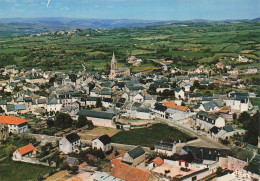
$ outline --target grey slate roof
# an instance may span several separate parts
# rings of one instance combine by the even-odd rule
[[[76,141],[80,140],[80,138],[78,134],[76,133],[71,133],[66,135],[66,139],[71,143],[75,142]]]
[[[133,159],[137,158],[142,155],[146,153],[145,152],[141,146],[139,146],[127,152]]]
[[[80,110],[77,114],[78,115],[83,115],[88,117],[92,117],[106,119],[112,119],[115,115],[116,114],[106,112],[98,111],[89,110],[85,109]]]

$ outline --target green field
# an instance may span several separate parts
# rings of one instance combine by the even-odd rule
[[[185,141],[191,137],[183,133],[176,129],[165,124],[158,123],[151,126],[147,128],[133,129],[129,131],[123,131],[118,133],[112,137],[112,142],[133,145],[150,146],[154,146],[155,142],[163,140],[164,141],[179,141],[177,140]]]
[[[55,169],[48,167],[39,165],[27,164],[29,163],[15,162],[10,159],[12,158],[9,158],[1,162],[0,163],[0,180],[3,181],[20,181],[37,180],[39,177],[44,175]]]
[[[97,30],[91,29],[80,30],[72,35],[63,35],[53,34],[31,37],[27,35],[21,36],[12,36],[0,37],[0,68],[10,64],[15,64],[22,67],[39,67],[45,70],[49,69],[66,71],[69,70],[82,70],[81,64],[83,63],[87,66],[87,71],[94,71],[103,70],[106,64],[110,63],[113,51],[121,66],[127,66],[131,68],[134,73],[140,71],[145,73],[150,72],[159,66],[152,64],[141,65],[141,67],[133,67],[127,63],[128,57],[132,55],[147,61],[152,60],[156,60],[168,58],[173,60],[172,66],[183,66],[183,69],[193,68],[202,64],[210,66],[220,61],[235,67],[245,68],[251,65],[259,67],[260,55],[259,50],[260,22],[242,22],[238,23],[226,22],[214,22],[210,23],[176,23],[163,25],[134,28],[102,29]],[[246,63],[242,65],[235,61],[239,54],[252,59],[253,63]]]

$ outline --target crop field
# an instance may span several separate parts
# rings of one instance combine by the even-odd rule
[[[130,67],[133,72],[151,72],[159,66],[149,63],[149,60],[170,59],[174,60],[172,66],[179,66],[182,61],[183,69],[196,68],[194,65],[209,65],[214,64],[222,60],[233,66],[240,65],[235,61],[239,54],[246,56],[252,60],[254,65],[259,67],[260,53],[260,48],[259,44],[260,40],[260,22],[238,22],[240,23],[224,22],[215,23],[176,23],[164,25],[150,26],[139,28],[98,29],[90,29],[78,30],[71,34],[63,34],[51,33],[38,36],[12,36],[0,37],[0,67],[10,64],[16,64],[22,67],[39,67],[45,69],[69,71],[67,70],[82,70],[81,64],[83,63],[87,66],[87,71],[96,71],[105,69],[107,63],[110,63],[113,51],[120,65]],[[145,60],[139,68],[127,63],[128,59],[130,55],[134,55],[138,58]],[[243,65],[243,69],[250,65],[250,63]]]

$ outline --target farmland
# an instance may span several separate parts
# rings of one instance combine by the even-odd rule
[[[219,61],[243,68],[249,66],[249,63],[237,63],[236,60],[239,54],[247,57],[253,61],[253,65],[259,67],[259,61],[260,49],[259,45],[260,35],[260,22],[240,22],[236,23],[228,22],[213,22],[211,23],[178,23],[163,25],[134,28],[102,29],[78,29],[72,32],[67,31],[38,35],[9,36],[0,38],[0,67],[10,64],[16,64],[22,67],[40,67],[45,70],[59,70],[63,71],[72,70],[82,70],[81,63],[85,64],[88,71],[96,71],[104,69],[107,63],[110,63],[112,52],[115,52],[117,58],[120,66],[129,66],[133,72],[151,72],[160,65],[153,64],[152,60],[167,59],[173,60],[172,66],[180,66],[184,69],[194,68],[194,65],[212,65]],[[134,55],[143,60],[143,64],[139,67],[134,67],[127,63],[127,59],[130,55]]]

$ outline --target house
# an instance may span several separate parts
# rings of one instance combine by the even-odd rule
[[[119,163],[114,167],[113,167],[111,172],[110,175],[111,176],[115,177],[121,180],[130,181],[149,181],[156,180],[156,177],[152,175],[152,174],[148,172],[123,163]],[[117,180],[113,178],[111,178],[114,180]]]
[[[206,160],[212,160],[214,161],[219,160],[220,157],[226,157],[230,154],[230,150],[228,149],[212,148],[196,146],[183,146],[181,150],[181,155],[188,154],[190,152],[192,153],[195,159]]]
[[[61,151],[66,154],[77,151],[81,144],[80,138],[77,133],[70,133],[66,135],[63,135],[63,138],[59,140],[59,147],[60,151]]]
[[[164,160],[162,158],[158,157],[157,157],[151,161],[148,166],[149,170],[150,170],[155,167],[161,166],[164,162]]]
[[[168,102],[161,102],[168,108],[169,108],[181,111],[185,112],[189,112],[189,108],[185,106],[181,106],[176,104],[175,101],[172,101]]]
[[[159,141],[158,140],[155,144],[155,152],[162,153],[168,156],[172,156],[175,152],[176,154],[176,144],[167,142]]]
[[[78,166],[79,164],[79,162],[77,158],[68,156],[66,159],[66,161],[70,167],[74,166]]]
[[[216,170],[217,165],[215,161],[214,163],[210,165],[201,163],[202,164],[190,163],[183,160],[174,160],[176,161],[164,159],[163,162],[159,160],[160,166],[156,164],[152,165],[153,166],[149,165],[151,169],[150,170],[151,173],[155,174],[161,178],[161,180],[166,180],[183,181],[187,181],[204,180],[204,178],[205,178]],[[210,171],[213,170],[215,170],[214,171]]]
[[[136,166],[138,165],[145,160],[145,153],[144,149],[140,146],[138,146],[125,153],[122,157],[122,161],[126,162],[132,165],[132,166]]]
[[[30,145],[27,145],[16,150],[13,154],[13,155],[12,159],[16,161],[20,160],[19,161],[26,159],[24,158],[26,157],[36,157],[36,154],[39,152],[37,148],[35,148],[32,144],[28,144]]]
[[[27,131],[28,127],[27,121],[23,119],[18,117],[8,116],[0,116],[0,123],[2,123],[8,126],[8,132],[19,134],[19,133],[23,133]]]
[[[180,88],[176,87],[174,90],[176,100],[177,99],[185,99],[185,92]]]
[[[94,125],[95,126],[99,126],[115,128],[115,122],[117,121],[118,117],[116,114],[107,112],[100,111],[96,111],[84,109],[82,109],[77,113],[78,117],[79,115],[83,115],[86,116],[87,119],[92,121]]]
[[[190,93],[188,96],[188,100],[189,102],[196,101],[201,101],[202,99],[202,94],[200,93]]]
[[[218,111],[219,109],[219,108],[218,104],[214,101],[211,101],[200,105],[200,107],[198,109],[202,111],[212,112],[213,111]]]
[[[168,108],[164,105],[161,103],[155,103],[154,107],[151,109],[153,111],[154,115],[155,116],[160,118],[164,118],[164,119],[166,118],[167,120],[168,116],[166,116],[166,111]]]
[[[206,112],[202,111],[199,111],[196,116],[195,121],[195,125],[200,127],[200,129],[207,131],[209,131],[212,127],[216,126],[218,128],[223,128],[225,125],[225,119],[221,118],[223,117],[218,117],[218,116],[214,114],[210,114]]]
[[[92,148],[95,149],[100,149],[104,152],[108,152],[107,151],[111,150],[111,144],[110,146],[111,140],[111,138],[107,135],[103,135],[99,137],[92,140]]]
[[[62,104],[55,94],[51,94],[48,100],[47,107],[47,111],[50,112],[52,111],[56,112],[61,110],[62,106]]]

